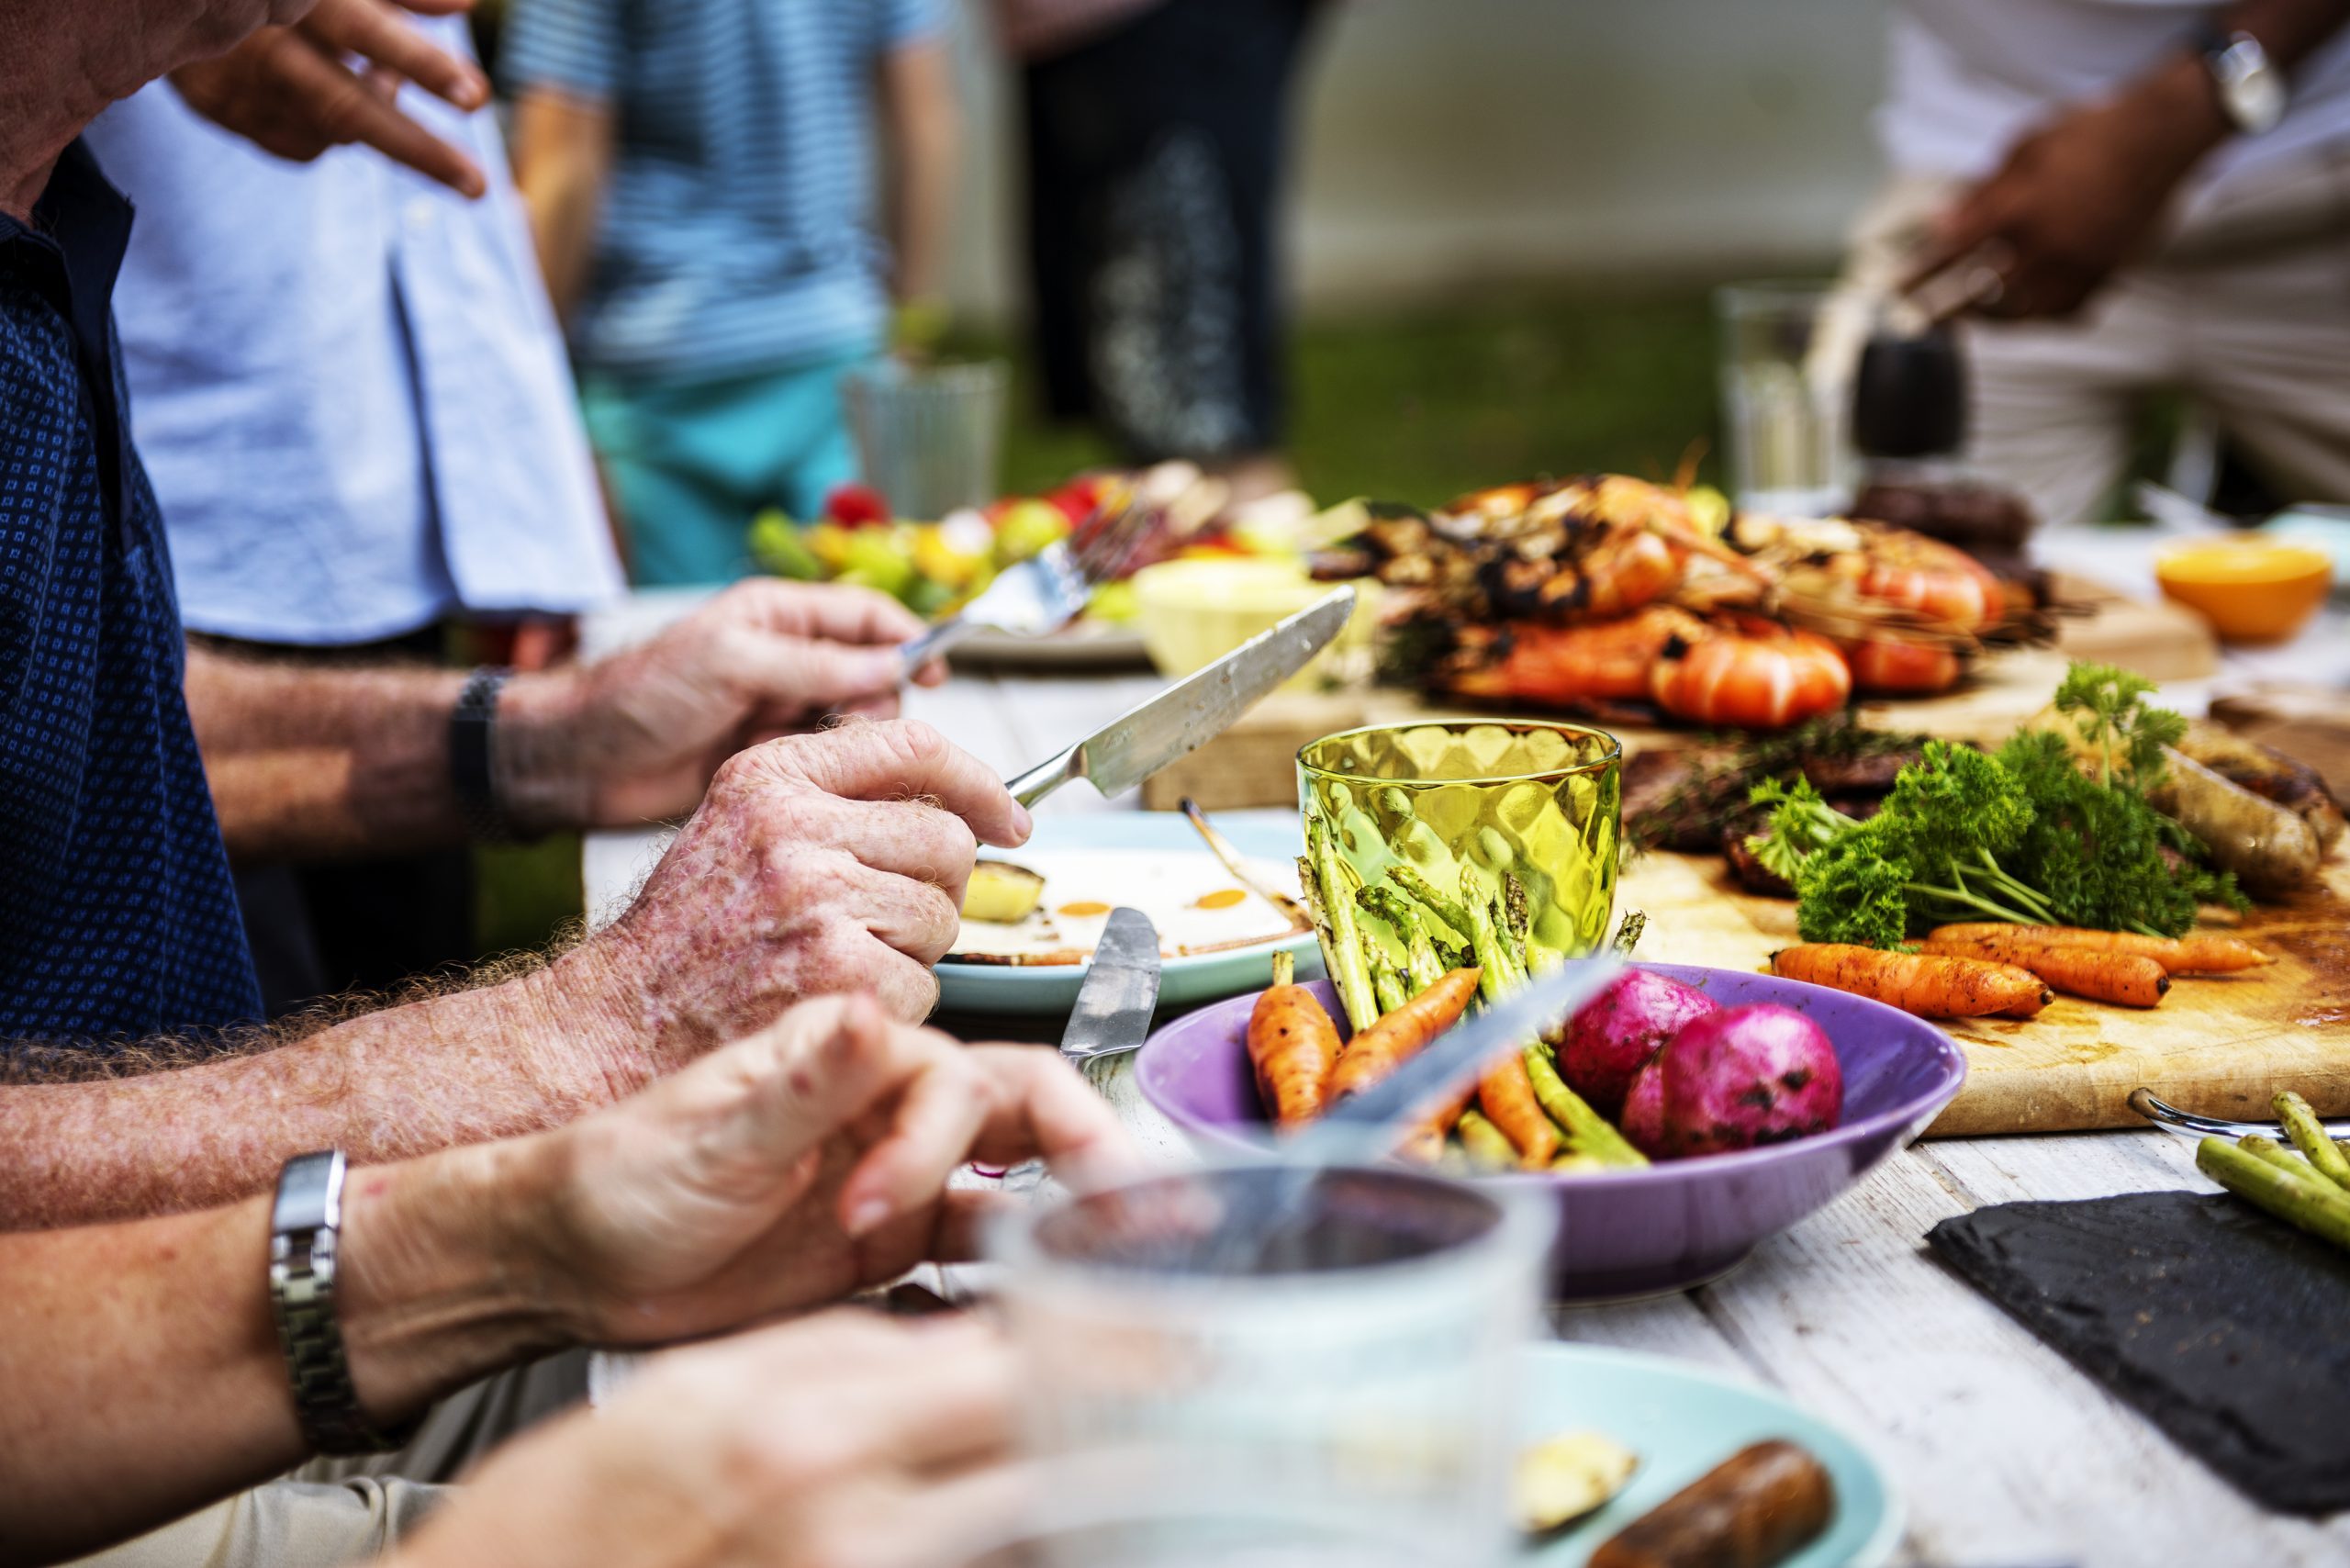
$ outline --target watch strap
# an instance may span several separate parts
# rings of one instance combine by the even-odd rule
[[[449,737],[450,782],[462,817],[470,834],[477,840],[495,843],[512,842],[520,836],[503,807],[495,778],[495,728],[500,695],[512,671],[501,666],[483,666],[471,671],[451,716]]]
[[[297,1415],[306,1440],[319,1454],[340,1455],[388,1451],[400,1447],[414,1433],[414,1422],[396,1431],[380,1428],[363,1412],[350,1377],[336,1307],[341,1192],[347,1165],[340,1150],[297,1155],[282,1169],[273,1209],[268,1284],[270,1296]]]

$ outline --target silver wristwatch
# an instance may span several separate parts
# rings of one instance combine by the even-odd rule
[[[2202,41],[2202,58],[2213,79],[2223,111],[2240,131],[2257,135],[2274,128],[2285,116],[2288,95],[2284,74],[2272,62],[2259,40],[2247,32],[2208,35]]]
[[[300,1427],[313,1450],[329,1455],[389,1451],[402,1445],[412,1430],[390,1433],[377,1428],[361,1410],[349,1374],[336,1310],[337,1255],[346,1162],[341,1152],[330,1150],[297,1156],[283,1167],[274,1204],[268,1279],[270,1294]]]

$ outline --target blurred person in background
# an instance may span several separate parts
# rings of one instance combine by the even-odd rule
[[[1280,217],[1293,80],[1317,0],[996,0],[1003,44],[1022,63],[1029,306],[1049,415],[1094,424],[1131,464],[1189,458],[1221,475],[1242,503],[1291,487],[1285,442],[1287,318],[1282,294]]]
[[[623,585],[556,330],[462,16],[411,16],[369,0],[343,12],[375,28],[409,79],[444,91],[383,93],[340,61],[324,17],[260,32],[228,54],[186,65],[101,115],[84,139],[139,212],[116,291],[117,319],[143,459],[165,516],[183,622],[204,639],[197,652],[283,663],[445,662],[453,625],[565,616],[616,597]],[[325,862],[240,857],[236,890],[270,1017],[326,994],[375,989],[475,958],[473,851],[464,845]],[[320,84],[345,92],[375,145],[335,146],[297,103]]]
[[[634,579],[648,586],[724,582],[751,571],[746,529],[770,505],[802,521],[818,517],[829,491],[856,473],[838,390],[842,374],[879,355],[892,342],[892,300],[902,342],[932,341],[945,319],[937,295],[958,142],[949,57],[939,0],[509,0],[503,26],[501,78],[515,95],[515,166],[551,294],[569,330],[589,429],[624,526]],[[878,180],[870,127],[878,110],[887,178]]]
[[[2203,407],[2267,482],[2290,497],[2347,501],[2350,498],[2350,0],[1907,0],[1892,18],[1889,91],[1877,124],[1895,177],[1857,226],[1847,276],[1877,293],[1927,283],[1976,301],[1965,336],[1972,386],[1970,456],[1987,477],[2022,491],[2047,522],[2088,519],[2124,472],[2139,405],[2154,392],[2179,390]]]

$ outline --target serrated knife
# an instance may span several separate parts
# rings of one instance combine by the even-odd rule
[[[1299,670],[1335,638],[1352,614],[1356,595],[1352,587],[1342,587],[1249,640],[1219,660],[1180,681],[1046,762],[1006,781],[1006,788],[1024,805],[1032,806],[1062,785],[1080,778],[1089,779],[1104,797],[1115,796],[1221,733],[1255,703]]]

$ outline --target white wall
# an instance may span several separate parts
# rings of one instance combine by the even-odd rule
[[[1305,75],[1291,218],[1295,277],[1305,308],[1440,297],[1480,283],[1595,274],[1690,274],[1816,265],[1835,252],[1843,224],[1873,183],[1879,166],[1865,118],[1880,83],[1881,0],[1331,0]],[[1001,312],[1013,297],[1005,75],[974,35],[964,61],[974,149],[954,285],[959,300],[979,311]]]

